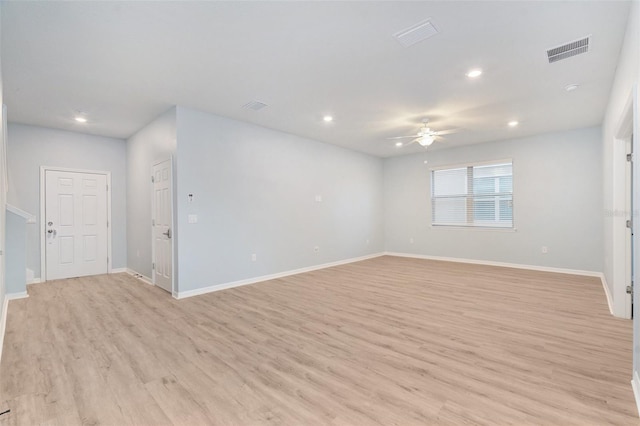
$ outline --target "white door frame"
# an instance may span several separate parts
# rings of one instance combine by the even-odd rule
[[[632,295],[626,293],[626,286],[630,284],[629,274],[632,269],[631,263],[637,279],[640,263],[636,262],[640,249],[640,218],[634,216],[640,205],[640,197],[638,197],[640,172],[640,156],[638,124],[635,116],[637,112],[637,89],[634,85],[623,110],[618,124],[615,130],[614,151],[614,172],[620,179],[616,185],[616,176],[614,176],[614,190],[613,235],[614,239],[613,280],[613,302],[618,316],[625,318],[631,318],[632,302]],[[634,211],[628,211],[628,186],[629,172],[633,175],[633,185],[632,204]],[[631,172],[625,159],[631,140],[632,133],[634,137],[632,149],[633,155],[632,169]],[[632,239],[629,238],[625,220],[631,220],[635,231]],[[636,259],[631,259],[631,249],[632,245]],[[635,290],[636,294],[640,289],[640,285]],[[616,215],[620,211],[625,213],[622,215]],[[636,311],[640,306],[636,304]],[[615,190],[619,186],[621,190]]]
[[[41,250],[40,258],[41,264],[40,279],[41,283],[46,281],[46,239],[42,237],[46,234],[46,216],[45,218],[46,190],[45,179],[47,171],[54,171],[105,175],[107,183],[107,219],[108,223],[107,232],[107,273],[112,273],[112,228],[111,205],[111,173],[108,171],[102,171],[44,166],[40,166],[40,236],[39,234]]]
[[[615,141],[618,145],[628,146],[632,136],[632,156],[631,173],[633,178],[631,195],[633,211],[627,213],[625,218],[631,218],[633,233],[630,245],[629,240],[625,238],[625,249],[624,254],[626,259],[625,263],[631,262],[633,269],[633,295],[627,295],[625,291],[627,276],[629,267],[625,264],[624,286],[620,285],[613,299],[625,295],[625,313],[627,318],[631,318],[631,302],[633,303],[632,358],[632,376],[631,383],[638,409],[640,409],[640,350],[639,346],[640,332],[640,286],[637,279],[640,275],[640,219],[636,213],[640,205],[640,133],[638,115],[638,91],[635,83],[622,113],[621,119],[616,130]],[[625,169],[625,178],[629,177]],[[630,249],[633,256],[628,255]],[[614,291],[617,285],[614,281]]]
[[[175,225],[174,198],[174,186],[175,178],[174,174],[173,155],[168,158],[160,161],[154,162],[151,167],[151,175],[153,178],[153,168],[157,165],[167,161],[169,161],[171,174],[170,193],[171,218],[170,219],[172,236],[170,245],[171,247],[171,291],[172,297],[177,298],[176,283],[175,261],[176,237],[177,234]],[[154,192],[153,181],[150,181],[151,203],[152,220],[151,221],[151,237],[152,263],[155,263],[155,249],[153,217],[154,211]],[[151,281],[154,286],[156,285],[156,270],[152,266],[152,272]]]

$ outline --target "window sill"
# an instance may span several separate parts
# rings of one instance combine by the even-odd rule
[[[486,231],[509,232],[517,232],[517,227],[502,227],[480,226],[467,226],[445,225],[429,225],[430,229],[444,230],[442,231],[454,230],[458,231],[463,230],[469,230],[486,232]]]

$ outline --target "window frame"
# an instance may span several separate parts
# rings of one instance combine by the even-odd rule
[[[514,199],[515,186],[514,179],[514,162],[512,158],[504,158],[504,159],[476,162],[453,164],[432,167],[429,169],[430,189],[429,195],[431,212],[430,225],[431,227],[444,229],[449,228],[476,229],[516,231],[514,208],[515,204]],[[434,176],[436,171],[459,169],[466,169],[485,166],[497,166],[503,164],[511,164],[511,224],[507,226],[501,225],[496,221],[475,221],[469,222],[469,214],[473,215],[473,203],[468,209],[467,223],[435,223],[434,204],[434,199],[443,198],[447,197],[434,197],[435,181]],[[505,196],[504,193],[496,193],[496,195],[486,194],[477,194],[469,193],[469,188],[468,186],[466,195],[460,197],[465,197],[472,200],[479,197],[494,198],[496,205],[496,209],[499,209],[499,202]]]

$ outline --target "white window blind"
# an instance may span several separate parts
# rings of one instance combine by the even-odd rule
[[[513,228],[513,191],[512,162],[508,160],[490,164],[458,166],[454,168],[431,170],[432,225],[443,226],[501,227],[508,228]]]

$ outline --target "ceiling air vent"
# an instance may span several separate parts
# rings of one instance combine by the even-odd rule
[[[547,50],[547,54],[549,63],[553,63],[580,54],[589,52],[590,40],[590,35],[581,39],[573,41],[557,47],[552,48]]]
[[[252,101],[242,106],[242,108],[257,111],[267,107],[267,104],[264,103],[259,101]]]
[[[433,36],[438,33],[438,31],[429,19],[402,31],[395,33],[394,36],[400,44],[406,47],[409,47],[417,43]]]

